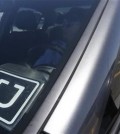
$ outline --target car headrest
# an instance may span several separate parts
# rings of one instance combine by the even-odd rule
[[[15,26],[20,29],[25,30],[35,30],[37,27],[37,23],[36,19],[35,14],[33,11],[27,10],[21,10],[23,11],[19,11],[16,16],[15,22]]]

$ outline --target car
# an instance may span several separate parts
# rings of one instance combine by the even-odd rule
[[[120,74],[120,49],[119,51],[120,43],[120,0],[0,0],[0,93],[0,134],[80,134],[115,134],[119,133],[120,117],[119,113],[120,103],[120,90],[119,92]]]

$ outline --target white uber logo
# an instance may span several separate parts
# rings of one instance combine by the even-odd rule
[[[39,93],[44,85],[44,83],[33,80],[23,77],[10,73],[6,72],[2,70],[0,70],[0,122],[2,122],[8,125],[10,125],[14,123],[19,117],[19,115],[23,116],[25,113],[23,112],[26,107],[29,103],[29,102],[34,95],[38,94],[37,90]],[[8,113],[9,111],[9,115]]]
[[[0,102],[0,108],[7,108],[12,106],[21,94],[24,90],[25,88],[26,87],[16,84],[15,83],[14,88],[16,88],[18,90],[14,96],[13,96],[9,102],[5,104]],[[10,82],[4,79],[0,79],[0,86],[2,84],[9,85],[10,83]]]

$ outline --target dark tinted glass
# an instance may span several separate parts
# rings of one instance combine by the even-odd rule
[[[24,124],[29,122],[32,117],[31,114],[32,112],[32,115],[44,100],[61,71],[66,63],[81,37],[98,3],[98,0],[83,0],[85,1],[77,0],[43,0],[6,0],[0,1],[0,89],[1,93],[0,98],[0,133],[2,127],[2,130],[13,131],[17,131],[14,133],[21,133],[23,127],[25,128]],[[27,116],[30,114],[29,118],[23,118],[27,112]],[[19,131],[17,130],[19,127]],[[7,134],[6,132],[3,134]]]
[[[42,1],[37,2],[39,1],[32,2],[34,1],[27,2],[19,1],[15,3],[13,7],[9,13],[5,9],[7,15],[6,16],[7,21],[8,19],[7,27],[4,28],[3,35],[1,40],[0,59],[0,64],[8,63],[26,63],[30,66],[34,68],[34,67],[43,66],[51,66],[55,68],[58,66],[68,49],[69,48],[73,49],[74,47],[77,43],[87,24],[93,10],[95,3],[92,1]],[[10,6],[9,9],[10,11]]]

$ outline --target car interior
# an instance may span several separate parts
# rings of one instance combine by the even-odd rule
[[[15,10],[17,11],[13,13],[10,19],[11,23],[9,25],[9,29],[7,29],[2,38],[1,41],[0,58],[1,56],[0,63],[0,64],[11,63],[23,64],[26,63],[32,67],[34,67],[34,65],[38,58],[40,58],[45,52],[48,48],[49,48],[55,51],[60,55],[64,55],[65,49],[72,44],[73,46],[74,42],[75,42],[79,40],[80,36],[83,31],[84,27],[84,25],[87,20],[86,20],[82,18],[87,18],[87,13],[90,9],[83,8],[73,6],[75,7],[59,7],[61,8],[53,7],[55,8],[50,7],[50,9],[44,11],[43,9],[37,9],[24,7],[20,7]],[[64,44],[65,42],[67,46],[66,48],[60,46],[63,46],[61,45],[57,46],[57,47],[53,45],[56,40],[60,40],[58,41],[64,40]],[[77,24],[77,16],[81,16],[81,23],[77,25],[78,27],[73,26],[75,20]],[[79,28],[79,25],[82,25],[79,30],[75,30]],[[61,36],[66,36],[62,34],[67,34],[66,38]],[[3,19],[5,19],[5,15],[3,15]],[[73,39],[70,38],[73,37]]]

